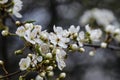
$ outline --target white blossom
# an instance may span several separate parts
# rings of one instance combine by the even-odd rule
[[[115,26],[111,25],[107,25],[105,28],[105,31],[110,33],[114,33],[115,29]]]
[[[23,4],[22,6],[22,1],[20,0],[13,0],[14,5],[13,8],[13,13],[16,17],[21,18],[22,16],[19,12],[22,8]]]
[[[115,40],[118,40],[116,41],[120,42],[120,34],[115,36]]]
[[[59,46],[63,48],[67,48],[67,44],[65,43],[68,43],[70,41],[69,38],[66,38],[61,35],[57,35],[53,33],[50,33],[49,38],[51,43],[55,46],[59,45]]]
[[[25,29],[22,25],[21,27],[18,27],[16,33],[18,35],[21,37],[23,37],[25,33],[26,30]]]
[[[115,36],[114,37],[116,41],[120,42],[120,29],[118,27],[117,30],[116,28],[114,32]]]
[[[102,35],[102,31],[99,29],[93,29],[93,30],[88,26],[90,25],[86,25],[85,27],[86,31],[90,34],[90,39],[95,42],[101,41],[98,39],[100,39]]]
[[[59,69],[62,70],[65,66],[66,68],[66,65],[64,61],[66,54],[66,52],[62,49],[56,49],[56,58],[57,64]]]
[[[67,30],[63,30],[63,28],[61,27],[56,27],[54,26],[53,28],[55,33],[58,35],[62,35],[64,37],[68,37],[69,36],[69,32]]]
[[[78,36],[77,39],[79,46],[82,47],[83,45],[83,43],[85,39],[85,33],[82,31],[81,31]]]
[[[32,30],[34,27],[35,26],[31,23],[28,23],[24,24],[25,29],[28,30]]]
[[[102,47],[100,48],[106,48],[107,47],[107,43],[106,42],[102,42],[100,46]]]
[[[35,25],[33,26],[32,24],[28,24],[24,26],[28,29],[28,30],[25,31],[24,38],[29,42],[33,44],[37,43],[36,42],[37,35],[40,34],[41,30],[41,26],[39,25]],[[29,27],[30,25],[30,29]],[[29,28],[27,28],[27,27],[28,27]]]
[[[30,65],[30,63],[31,61],[29,57],[25,58],[22,58],[19,63],[20,69],[21,70],[23,71],[27,69]]]
[[[34,38],[35,39],[37,35],[36,31],[32,31],[32,32],[29,30],[28,29],[25,33],[24,37],[25,39],[26,40],[31,43],[34,44],[35,44]]]
[[[38,56],[34,54],[31,54],[31,58],[32,56],[31,61],[32,67],[36,67],[34,66],[38,64],[37,63],[42,61],[43,60],[42,56]]]
[[[4,4],[8,2],[8,0],[0,0],[0,4]]]
[[[39,75],[37,75],[35,79],[36,80],[44,80],[42,79],[44,78]]]
[[[79,32],[80,28],[80,26],[77,26],[76,29],[74,25],[71,25],[69,29],[68,29],[70,36],[71,40],[72,39],[74,38],[74,34],[77,34]]]
[[[105,9],[93,8],[95,9],[85,11],[83,15],[80,19],[80,24],[84,25],[88,24],[91,20],[92,19],[93,19],[98,23],[96,24],[101,25],[105,27],[106,26],[112,23],[115,25],[118,25],[118,21],[117,23],[116,18],[114,15],[112,11]]]

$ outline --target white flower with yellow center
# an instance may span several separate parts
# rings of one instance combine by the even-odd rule
[[[69,36],[69,32],[67,30],[63,30],[63,28],[61,27],[56,27],[54,26],[53,28],[54,32],[58,35],[62,35],[64,37],[68,37]]]
[[[22,58],[19,63],[20,69],[21,70],[23,71],[27,69],[30,65],[31,61],[29,57],[25,58]]]
[[[86,31],[90,34],[90,39],[95,42],[101,41],[100,40],[100,39],[102,35],[102,31],[99,29],[94,29],[92,30],[89,25],[86,25],[85,27]]]
[[[8,2],[8,0],[0,0],[0,4],[4,4]]]
[[[24,26],[26,30],[32,30],[34,27],[35,26],[31,23],[26,23]]]
[[[31,54],[31,61],[32,67],[36,67],[34,66],[38,64],[37,63],[42,61],[43,60],[42,56],[38,56],[34,54]]]
[[[25,33],[26,30],[25,29],[22,25],[21,27],[18,27],[16,33],[18,35],[21,37],[23,37]]]
[[[77,35],[80,29],[80,26],[77,26],[76,29],[74,25],[71,25],[69,29],[68,30],[71,40],[72,39],[75,37],[77,37],[76,33]]]
[[[29,30],[28,29],[25,33],[24,37],[26,41],[31,42],[29,43],[35,44],[34,38],[35,39],[37,35],[36,31],[32,31],[32,32]]]
[[[56,58],[57,64],[59,69],[62,70],[65,66],[66,68],[66,65],[64,61],[65,59],[66,53],[63,49],[59,48],[61,49],[56,49]]]
[[[55,46],[57,46],[57,45],[63,48],[67,48],[67,44],[65,43],[67,43],[71,40],[68,38],[66,38],[61,35],[57,35],[53,33],[50,33],[49,38],[51,43]]]
[[[13,0],[14,5],[13,8],[13,13],[16,17],[21,18],[22,16],[19,12],[22,8],[23,4],[22,6],[22,1],[20,0]]]
[[[27,41],[33,44],[37,43],[36,42],[37,35],[39,35],[41,31],[41,26],[38,25],[34,25],[32,30],[32,24],[30,24],[30,26],[31,27],[27,29],[29,30],[26,30],[24,37]],[[30,27],[28,26],[25,27]]]

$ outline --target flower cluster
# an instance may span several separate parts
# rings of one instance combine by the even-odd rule
[[[120,42],[120,28],[118,28],[112,25],[107,25],[105,29],[105,32],[109,34],[111,34],[109,35],[117,41]]]
[[[11,0],[10,2],[7,0],[0,0],[0,5],[5,8],[6,12],[10,13],[11,15],[11,13],[17,17],[17,18],[21,18],[22,16],[19,12],[22,8],[22,1],[20,0]]]
[[[102,33],[101,29],[91,29],[89,25],[86,25],[85,27],[86,31],[80,31],[80,26],[75,27],[74,25],[71,25],[69,29],[63,29],[62,27],[58,27],[54,26],[53,28],[54,32],[52,32],[48,33],[47,30],[42,30],[42,26],[38,25],[34,25],[33,23],[25,23],[25,24],[17,28],[16,34],[20,37],[25,40],[25,42],[29,44],[31,46],[27,46],[33,48],[34,52],[30,54],[28,54],[27,58],[22,58],[19,63],[20,69],[21,70],[36,70],[41,69],[37,72],[41,74],[43,73],[46,74],[50,74],[51,71],[53,74],[53,71],[56,67],[60,69],[62,71],[65,66],[66,68],[65,59],[67,55],[66,50],[73,51],[79,51],[83,52],[85,51],[83,47],[84,47],[84,43],[98,42],[101,40],[98,40],[102,37]],[[39,76],[36,77],[43,77],[43,79],[45,75],[41,75]]]

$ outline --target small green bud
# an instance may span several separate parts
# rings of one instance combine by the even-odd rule
[[[72,50],[77,50],[78,48],[77,44],[72,44],[71,47]]]
[[[51,71],[53,70],[53,66],[48,66],[46,69],[46,70]]]
[[[21,50],[16,50],[15,53],[17,55],[22,54],[24,52]]]
[[[51,59],[53,57],[52,54],[53,53],[48,53],[44,56],[48,59]]]
[[[49,71],[48,74],[49,78],[50,77],[54,76],[54,72],[53,71]]]
[[[16,21],[15,23],[18,27],[19,25],[20,27],[21,23],[20,21]]]
[[[73,36],[75,38],[77,38],[78,34],[79,33],[74,33]]]
[[[79,48],[80,53],[81,52],[85,52],[85,49],[83,48]]]
[[[95,55],[95,51],[90,51],[89,54],[90,56],[94,56]]]
[[[100,46],[102,47],[100,48],[106,48],[107,47],[107,43],[106,42],[102,42]]]
[[[66,73],[62,72],[61,74],[60,72],[59,78],[65,78],[66,77]]]
[[[41,72],[40,75],[41,77],[45,77],[46,73],[45,71]]]
[[[2,32],[2,36],[8,36],[9,34],[8,30],[3,30]]]
[[[51,62],[49,60],[44,60],[46,61],[43,63],[48,64]]]
[[[4,63],[1,59],[0,61],[0,65],[4,65]]]

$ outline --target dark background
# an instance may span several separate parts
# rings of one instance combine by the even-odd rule
[[[94,8],[102,9],[106,9],[112,11],[118,23],[120,22],[120,0],[22,0],[23,2],[23,8],[21,12],[20,12],[23,16],[23,18],[19,19],[18,19],[13,16],[14,19],[17,20],[23,21],[28,20],[34,20],[36,21],[35,24],[38,24],[43,26],[43,30],[46,29],[49,31],[53,31],[52,30],[53,25],[60,26],[61,26],[64,28],[69,28],[70,25],[76,25],[84,26],[80,24],[80,19],[86,10],[90,10]],[[93,48],[90,48],[86,47],[86,52],[82,54],[77,52],[73,53],[72,52],[66,61],[67,66],[64,70],[67,74],[67,76],[65,80],[120,80],[120,52],[108,49],[97,49],[95,56],[89,56],[88,52]],[[23,42],[17,37],[2,37],[0,34],[0,59],[4,61],[7,69],[9,73],[13,72],[19,69],[18,63],[21,57],[24,57],[27,55],[27,52],[22,56],[21,55],[17,56],[14,53],[14,51],[23,47]],[[7,19],[6,24],[10,28],[10,32],[14,32],[16,31],[16,27],[15,26],[11,21],[10,19]],[[12,80],[17,80],[15,75],[13,78],[9,78]],[[1,68],[0,69],[0,74],[3,74],[3,72]],[[33,73],[32,76],[30,75],[27,77],[33,77]],[[117,44],[118,47],[120,45]],[[112,44],[114,44],[116,45],[115,43]]]

